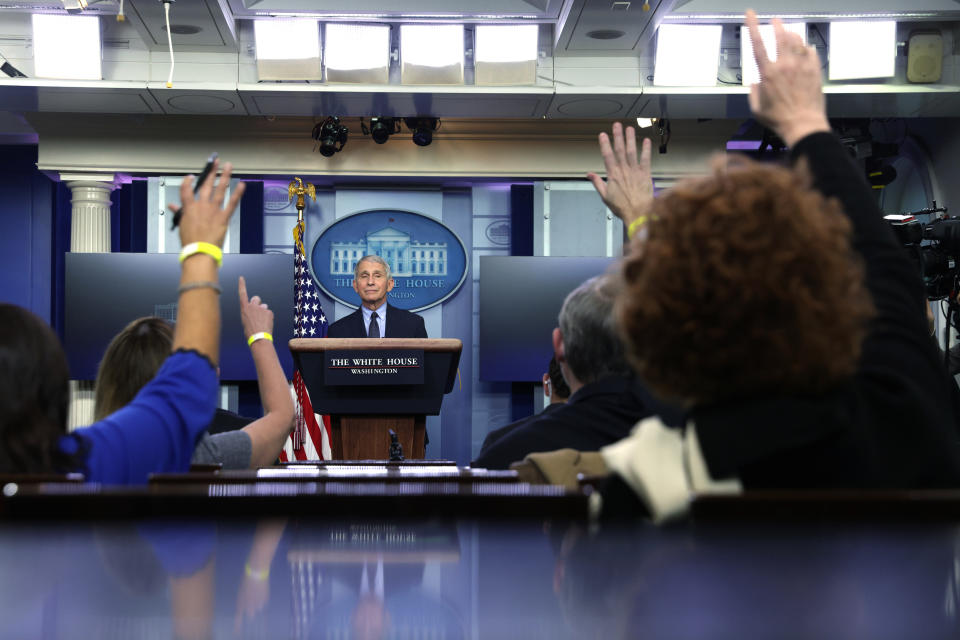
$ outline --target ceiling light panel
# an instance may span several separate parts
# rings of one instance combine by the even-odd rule
[[[654,84],[661,86],[716,86],[717,78],[722,25],[684,25],[662,24],[658,27],[654,74]]]
[[[99,18],[92,16],[80,16],[45,14],[32,14],[34,57],[34,76],[41,78],[71,79],[84,80],[102,80],[101,59],[101,42]]]
[[[830,22],[829,45],[829,61],[828,80],[837,80],[893,77],[895,73],[896,43],[896,21],[880,21],[870,22],[855,21],[851,22]]]
[[[282,19],[254,20],[254,26],[258,76],[260,80],[322,80],[320,31],[318,21],[311,19]]]
[[[464,54],[464,32],[463,25],[405,25],[400,26],[401,54],[401,83],[406,84],[463,84]]]
[[[359,83],[386,84],[389,80],[390,50],[390,27],[386,25],[362,25],[330,23],[325,26],[326,41],[325,52],[327,81],[338,83]]]
[[[475,30],[475,84],[480,85],[531,85],[536,83],[536,69],[538,54],[538,45],[539,29],[538,25],[502,25],[492,26],[478,25]]]
[[[747,27],[743,26],[741,30],[741,49],[742,85],[747,86],[758,83],[760,79],[759,71],[754,57],[752,41]],[[772,61],[777,59],[776,39],[773,25],[768,24],[759,26],[761,38],[768,56]],[[784,28],[789,32],[799,35],[807,43],[807,32],[806,23],[800,23],[785,23]]]

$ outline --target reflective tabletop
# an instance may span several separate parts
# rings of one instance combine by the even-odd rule
[[[957,615],[960,587],[960,527],[945,523],[899,524],[737,523],[688,524],[659,529],[641,523],[589,527],[538,520],[517,521],[326,519],[315,517],[266,520],[157,520],[90,522],[5,523],[0,526],[0,638],[426,638],[950,638],[960,636]]]

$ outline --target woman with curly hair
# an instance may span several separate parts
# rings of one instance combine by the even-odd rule
[[[816,53],[776,21],[778,60],[768,60],[753,13],[746,18],[763,80],[751,90],[750,103],[755,116],[790,145],[796,166],[790,170],[737,159],[718,160],[709,176],[682,182],[664,195],[654,199],[649,167],[649,142],[645,140],[639,162],[632,130],[614,126],[613,143],[601,133],[601,148],[608,174],[607,183],[590,174],[602,198],[633,231],[632,253],[622,263],[621,286],[615,311],[631,362],[651,389],[690,408],[685,430],[670,430],[655,418],[640,422],[628,438],[601,451],[613,475],[607,490],[606,513],[618,497],[637,498],[656,521],[684,514],[694,493],[763,488],[923,488],[960,486],[960,456],[951,385],[926,331],[920,278],[884,221],[861,171],[829,129]]]

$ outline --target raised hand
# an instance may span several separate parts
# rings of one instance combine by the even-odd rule
[[[750,107],[756,119],[779,135],[788,145],[792,145],[811,133],[830,130],[822,87],[821,69],[819,59],[813,47],[806,46],[800,36],[786,31],[778,18],[773,20],[776,37],[777,61],[770,60],[760,34],[756,14],[753,10],[747,10],[745,17],[761,79],[760,83],[752,85],[749,99]]]
[[[599,134],[599,143],[607,175],[606,183],[597,173],[589,172],[587,176],[609,209],[628,226],[640,217],[648,214],[653,201],[654,191],[651,173],[651,144],[649,139],[643,139],[640,155],[638,159],[635,130],[627,126],[625,133],[621,123],[614,123],[612,133],[612,144],[606,133]]]
[[[257,333],[263,332],[272,334],[274,322],[274,313],[269,309],[267,304],[262,302],[260,297],[256,295],[248,299],[245,279],[240,275],[238,286],[241,319],[244,331],[244,336],[248,338]]]
[[[217,179],[218,158],[210,173],[204,181],[195,195],[193,191],[194,177],[188,176],[181,184],[180,193],[183,212],[179,227],[182,247],[195,242],[206,242],[221,247],[225,236],[230,217],[238,204],[245,188],[244,182],[237,184],[229,200],[224,204],[226,191],[229,185],[233,167],[230,163],[224,164],[222,175]],[[174,205],[168,206],[174,212],[181,208]]]

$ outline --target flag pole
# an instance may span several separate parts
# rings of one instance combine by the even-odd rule
[[[306,204],[306,195],[316,202],[316,192],[314,184],[304,184],[300,177],[296,177],[288,184],[288,202],[296,199],[295,205],[298,213],[298,220],[293,232],[296,270],[294,283],[295,295],[298,288],[297,279],[305,269],[306,254],[303,242],[305,234],[305,226],[304,211]],[[295,457],[300,460],[304,454],[305,441],[309,437],[307,422],[314,420],[313,411],[304,385],[299,370],[294,372],[294,390],[296,397],[295,407],[296,411],[295,426],[290,436],[290,441]],[[296,299],[298,310],[297,317],[298,326],[301,321],[300,308],[301,301]]]

